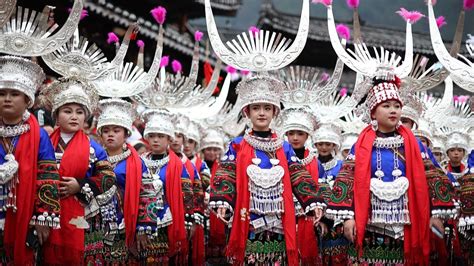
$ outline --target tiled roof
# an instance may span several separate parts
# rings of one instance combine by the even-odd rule
[[[237,10],[241,7],[242,3],[242,0],[211,0],[211,6],[214,8],[229,11],[233,11]],[[195,0],[195,2],[199,3],[204,4],[204,0]]]

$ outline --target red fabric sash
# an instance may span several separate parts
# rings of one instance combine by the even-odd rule
[[[209,243],[210,245],[219,246],[224,246],[226,241],[225,232],[225,226],[224,222],[220,220],[214,212],[210,212],[210,230]],[[216,172],[219,165],[219,161],[217,159],[212,166],[211,173],[211,178],[215,177]]]
[[[188,158],[184,159],[186,160],[184,164],[185,167],[189,175],[190,179],[193,184],[195,176],[194,166],[193,168],[193,164]]]
[[[15,152],[15,157],[19,164],[18,174],[19,178],[19,183],[16,187],[17,203],[17,211],[13,212],[11,208],[7,209],[4,231],[4,246],[8,257],[13,258],[14,265],[34,265],[33,250],[28,248],[25,244],[30,221],[33,214],[36,191],[37,169],[40,138],[40,128],[35,116],[31,115],[27,122],[30,126],[30,130],[19,137]]]
[[[131,155],[127,158],[126,165],[126,181],[124,203],[124,215],[126,239],[126,243],[127,247],[131,247],[135,241],[136,226],[138,217],[139,201],[140,191],[142,179],[142,163],[140,158],[138,154],[134,148],[129,144],[127,144],[127,148],[131,151]]]
[[[183,169],[181,160],[173,151],[169,150],[169,160],[166,171],[166,198],[171,211],[173,222],[168,227],[169,256],[181,255],[184,256],[187,254],[187,235],[185,227],[184,215],[184,204],[182,190],[181,178]]]
[[[430,215],[428,188],[424,167],[417,141],[412,132],[401,125],[398,130],[404,140],[406,166],[406,176],[409,181],[408,197],[409,201],[408,205],[409,209],[411,224],[404,227],[404,249],[405,263],[409,265],[418,264],[427,264],[429,259],[430,245],[429,241],[430,237],[429,223]],[[356,144],[356,160],[354,178],[355,217],[357,234],[356,239],[356,244],[360,255],[362,252],[364,235],[370,209],[370,197],[371,163],[373,143],[376,137],[375,133],[369,125],[362,132]]]
[[[301,256],[301,260],[303,265],[319,265],[318,260],[318,246],[317,237],[314,228],[313,221],[310,219],[306,219],[306,215],[298,218],[298,233],[297,231],[298,246]],[[316,157],[307,166],[306,164],[306,168],[317,185],[318,183],[319,172],[318,165],[318,161]],[[305,157],[309,155],[309,151],[310,150],[306,149],[304,155]]]
[[[78,228],[74,225],[70,224],[71,219],[79,217],[84,217],[84,208],[75,196],[70,196],[61,199],[60,203],[61,207],[61,212],[60,229],[52,231],[49,238],[48,243],[44,248],[44,259],[46,263],[58,265],[60,264],[64,265],[66,264],[79,265],[83,263],[84,255],[84,229]],[[89,137],[81,130],[74,134],[63,154],[59,169],[60,177],[74,177],[80,179],[85,178],[89,165],[89,158],[90,144]],[[57,148],[60,138],[60,130],[58,127],[50,136],[54,148]]]
[[[226,256],[234,258],[234,265],[242,265],[244,262],[246,243],[248,238],[250,217],[249,212],[250,197],[248,189],[248,177],[246,171],[247,167],[251,164],[254,157],[254,148],[248,144],[244,139],[241,144],[235,146],[237,152],[236,165],[236,206],[234,210],[234,216],[231,233],[228,245],[226,249]],[[288,163],[283,148],[279,148],[276,153],[276,158],[280,161],[280,165],[285,169],[285,173],[283,177],[283,186],[284,190],[283,194],[284,212],[282,216],[287,257],[289,265],[298,265],[298,253],[296,241],[296,224],[294,204],[293,200],[291,183],[288,168]],[[272,137],[277,137],[275,133]]]
[[[195,155],[196,159],[195,166],[198,172],[200,172],[200,170],[202,166],[202,159],[197,155]]]

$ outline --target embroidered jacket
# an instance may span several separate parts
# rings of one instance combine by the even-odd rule
[[[38,167],[35,192],[36,192],[33,216],[30,224],[35,224],[37,220],[36,217],[47,215],[46,217],[59,217],[60,213],[59,194],[59,175],[56,166],[54,151],[54,149],[47,133],[44,129],[40,128],[40,139],[38,155]],[[5,185],[0,188],[0,229],[3,229],[6,212],[5,213],[7,195],[10,191],[7,185]],[[0,145],[0,165],[5,164],[5,157],[6,153],[2,145]],[[57,227],[59,224],[59,220],[57,224],[52,221],[45,224],[52,227]],[[13,138],[14,147],[17,147],[19,136]],[[21,182],[17,185],[21,186]]]
[[[236,160],[237,154],[234,147],[243,141],[243,137],[237,137],[228,145],[228,149],[223,157],[215,176],[211,179],[210,200],[209,206],[212,208],[225,207],[232,213],[236,203]],[[324,187],[318,186],[311,177],[305,168],[298,160],[290,144],[285,141],[282,147],[288,161],[288,169],[291,181],[294,196],[301,206],[303,210],[307,213],[319,206],[325,206],[325,202],[323,194],[327,192]],[[282,233],[282,226],[281,219],[275,215],[265,215],[250,212],[250,222],[256,232],[266,230]],[[254,150],[256,158],[261,160],[259,167],[263,169],[270,169],[272,166],[269,155],[261,150]]]

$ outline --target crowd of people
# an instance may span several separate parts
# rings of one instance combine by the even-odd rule
[[[78,27],[83,7],[82,0],[76,0],[66,23],[58,30],[46,13],[14,15],[15,3],[8,2],[2,6],[6,19],[0,21],[0,215],[0,265],[474,265],[474,133],[473,97],[453,97],[453,82],[473,94],[472,61],[456,58],[461,42],[447,51],[440,36],[431,1],[428,9],[433,47],[439,62],[428,68],[426,58],[413,55],[411,24],[416,23],[414,13],[402,14],[407,23],[406,48],[404,58],[380,48],[370,52],[358,33],[352,42],[354,50],[345,49],[348,36],[345,27],[335,25],[331,1],[319,1],[327,6],[331,43],[339,58],[331,76],[312,67],[290,65],[302,51],[308,34],[310,3],[303,0],[300,26],[292,44],[274,33],[253,29],[225,45],[220,39],[209,0],[205,4],[208,38],[219,60],[203,85],[198,85],[199,45],[203,34],[198,31],[190,73],[185,75],[179,62],[172,61],[173,74],[167,71],[168,57],[163,56],[163,36],[166,11],[162,6],[152,9],[151,14],[159,25],[156,49],[151,67],[145,72],[141,50],[136,64],[123,62],[130,42],[138,37],[139,25],[131,24],[112,60],[108,60],[100,51],[79,35]],[[358,74],[352,93],[337,89],[345,66]],[[225,102],[236,69],[244,70],[236,87],[238,98],[234,105]],[[222,61],[229,66],[218,97],[213,95],[219,80]],[[442,83],[446,86],[442,98],[433,97],[428,90]],[[47,79],[37,60],[41,60],[58,75]],[[474,41],[471,37],[465,44],[473,57]],[[358,21],[354,21],[354,31],[360,31]]]

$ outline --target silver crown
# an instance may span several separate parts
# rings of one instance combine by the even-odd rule
[[[312,111],[318,118],[322,123],[337,121],[341,118],[351,113],[358,102],[356,100],[353,96],[341,95],[336,91],[327,97],[312,105],[311,106]]]
[[[288,108],[283,110],[278,120],[277,124],[277,128],[284,134],[291,130],[300,130],[307,133],[307,134],[312,135],[318,126],[318,120],[311,111],[311,109],[303,107],[297,108]]]
[[[399,64],[402,58],[394,53],[391,54],[382,47],[378,50],[374,47],[375,58],[371,55],[366,45],[358,41],[354,44],[355,48],[355,52],[351,50],[347,49],[347,51],[341,43],[337,32],[333,13],[332,9],[332,5],[327,5],[328,29],[332,45],[339,58],[350,68],[354,71],[368,77],[389,80],[393,80],[395,76],[402,78],[407,77],[412,68],[413,60],[413,42],[411,24],[408,20],[406,27],[406,37],[405,56],[401,66]]]
[[[420,117],[417,122],[417,126],[416,129],[412,129],[413,134],[417,137],[423,137],[427,139],[429,143],[428,144],[429,147],[431,148],[433,141],[433,137],[431,132],[433,131],[433,126],[429,121],[422,117]]]
[[[337,123],[326,122],[322,123],[321,123],[319,127],[315,132],[312,137],[313,144],[314,143],[326,142],[335,144],[337,148],[338,151],[341,146],[341,140],[342,128]]]
[[[219,128],[225,132],[228,135],[232,137],[236,137],[244,131],[246,124],[245,119],[239,118],[241,107],[237,104],[233,105],[226,101],[223,108],[219,111],[217,115],[212,116],[198,120],[204,128]],[[237,103],[239,102],[239,94],[238,96]]]
[[[175,121],[175,133],[178,134],[182,134],[187,137],[187,130],[189,126],[190,122],[189,118],[183,115],[178,115],[176,120]]]
[[[123,41],[114,59],[110,63],[101,50],[94,43],[90,44],[86,38],[79,36],[78,28],[76,29],[74,35],[68,42],[52,53],[42,56],[43,61],[55,72],[65,77],[76,76],[89,80],[93,80],[105,75],[109,74],[118,68],[122,63],[128,49],[131,35],[138,31],[138,24],[133,24],[129,26]]]
[[[97,129],[100,134],[101,130],[104,126],[109,126],[111,125],[116,126],[120,126],[124,128],[131,134],[133,122],[137,116],[136,112],[131,103],[117,98],[110,99],[106,99],[99,102],[100,115],[98,120]]]
[[[334,92],[338,85],[342,76],[344,65],[342,61],[338,59],[333,73],[330,77],[324,78],[325,73],[321,73],[318,69],[306,66],[289,66],[275,73],[276,78],[284,82],[286,86],[286,90],[283,91],[282,100],[281,100],[285,107],[292,107],[311,104],[327,97],[333,92]]]
[[[149,109],[144,111],[141,116],[145,123],[145,127],[144,134],[145,138],[149,133],[159,133],[164,134],[174,139],[175,133],[175,128],[173,122],[175,117],[168,111],[164,109]]]
[[[200,124],[194,121],[190,120],[189,123],[186,134],[187,138],[190,139],[194,140],[199,146],[200,140],[201,142],[201,137],[203,129]]]
[[[342,133],[341,150],[341,151],[348,150],[350,150],[352,147],[357,141],[360,135],[352,132]]]
[[[280,81],[272,77],[264,75],[256,75],[245,80],[240,82],[237,86],[236,91],[239,95],[239,101],[241,102],[235,103],[240,105],[242,110],[252,104],[259,103],[266,103],[274,105],[276,108],[276,116],[280,111],[280,101],[283,90],[285,90],[285,85]]]
[[[29,109],[33,106],[35,99],[35,94],[37,90],[42,84],[45,78],[45,75],[41,67],[35,63],[27,59],[14,56],[0,56],[0,89],[15,89],[25,94],[29,99]]]
[[[461,54],[458,53],[459,59],[452,55],[446,48],[443,42],[441,35],[437,26],[436,20],[433,9],[432,1],[430,0],[428,2],[429,25],[430,29],[431,41],[434,51],[439,61],[450,73],[454,82],[464,89],[474,93],[474,66],[472,62]]]
[[[470,149],[470,138],[468,134],[454,130],[450,132],[446,132],[446,138],[445,149],[446,153],[449,149],[456,148],[461,148],[465,150],[465,154],[467,155],[469,153]]]
[[[248,32],[240,35],[235,39],[224,44],[220,38],[219,35],[212,10],[210,0],[205,0],[205,6],[206,20],[209,38],[214,51],[219,58],[224,62],[239,69],[244,69],[256,72],[274,70],[282,68],[294,61],[299,55],[305,46],[309,30],[310,13],[309,0],[303,0],[300,22],[298,32],[294,41],[287,39],[280,34],[273,33],[261,30],[257,33]]]
[[[420,117],[425,109],[425,107],[421,99],[419,98],[414,94],[409,93],[409,94],[404,91],[403,90],[400,96],[403,104],[401,117],[403,118],[407,118],[411,120],[417,125],[419,125],[419,123]]]
[[[344,120],[339,121],[343,130],[341,143],[341,150],[351,149],[357,140],[361,131],[365,128],[368,124],[363,121],[362,117],[358,116],[355,111],[353,111],[345,116],[344,115]]]
[[[444,153],[446,150],[446,144],[445,146],[446,140],[446,136],[445,136],[441,134],[434,134],[432,137],[432,146],[431,148],[433,152],[440,152]]]
[[[2,10],[2,12],[0,12],[0,28],[3,27],[8,20],[15,9],[16,5],[16,0],[6,0],[0,2],[0,10]]]
[[[127,63],[123,64],[123,60],[117,63],[119,66],[116,70],[106,75],[102,76],[97,79],[92,81],[98,90],[99,95],[103,97],[131,97],[144,91],[152,85],[159,71],[163,47],[163,38],[164,30],[162,25],[160,23],[156,49],[152,64],[147,73],[140,67],[131,63]]]
[[[45,96],[47,105],[50,107],[53,115],[57,115],[56,113],[62,105],[73,103],[82,105],[85,109],[87,118],[88,117],[93,114],[97,106],[99,99],[96,89],[88,82],[75,77],[68,78],[61,78],[53,82],[45,89],[41,91],[41,94]]]
[[[3,53],[20,56],[41,56],[52,52],[60,47],[70,39],[78,25],[83,7],[83,0],[75,0],[72,10],[65,24],[54,34],[59,25],[56,24],[52,25],[48,25],[48,15],[20,7],[17,8],[16,14],[11,15],[10,20],[4,24],[0,31],[0,53]]]
[[[205,130],[203,138],[201,139],[200,148],[198,149],[203,150],[207,148],[212,147],[213,147],[221,149],[221,151],[224,151],[225,142],[226,138],[225,134],[221,130],[212,128],[210,129]]]

